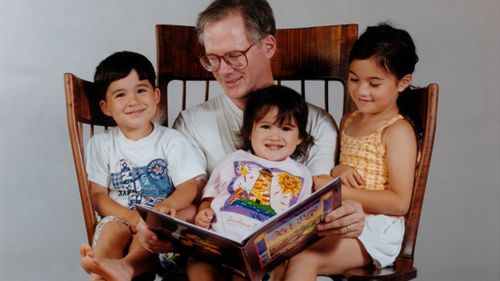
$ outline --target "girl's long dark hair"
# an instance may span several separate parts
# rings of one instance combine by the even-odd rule
[[[414,72],[415,66],[419,59],[416,53],[416,47],[409,33],[402,29],[398,29],[393,27],[387,23],[383,23],[376,26],[369,26],[366,30],[358,39],[353,46],[349,58],[349,64],[354,60],[363,60],[371,58],[375,58],[379,67],[380,67],[400,80],[406,75]],[[397,101],[400,114],[411,120],[415,127],[416,114],[415,109],[418,106],[412,102],[411,91],[414,87],[410,85],[404,91],[399,94]]]

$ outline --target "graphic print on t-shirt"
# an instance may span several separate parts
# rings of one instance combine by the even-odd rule
[[[300,194],[304,181],[303,177],[298,177],[278,168],[268,168],[252,161],[235,161],[233,164],[234,176],[228,187],[229,197],[221,208],[221,211],[225,211],[237,213],[260,221],[264,221],[278,213],[281,213],[296,203]]]
[[[135,204],[143,204],[151,207],[170,195],[173,191],[173,185],[168,175],[167,162],[163,159],[156,159],[151,161],[148,165],[141,167],[134,167],[125,159],[121,159],[117,165],[117,173],[111,173],[112,186],[118,191],[118,197],[126,198],[129,208],[134,208]]]

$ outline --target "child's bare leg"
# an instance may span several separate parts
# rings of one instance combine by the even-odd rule
[[[224,280],[224,277],[211,265],[207,263],[195,260],[190,258],[187,263],[187,270],[188,280],[205,281],[209,281]]]
[[[104,258],[118,259],[123,257],[123,254],[132,236],[127,226],[122,223],[114,221],[109,221],[103,225],[95,246],[93,248],[88,245],[82,245],[80,248],[80,262],[83,269],[90,273],[90,279],[94,281],[99,280],[103,280],[99,274],[103,265],[101,260]]]
[[[329,275],[341,273],[348,269],[355,267],[363,266],[369,263],[371,259],[357,239],[349,238],[341,238],[330,236],[321,240],[292,258],[288,262],[284,278],[284,280],[291,281],[296,280],[300,281],[309,280],[316,280],[316,275],[321,274]]]
[[[91,274],[91,280],[94,281],[100,280],[113,281],[118,281],[131,280],[130,274],[126,273],[126,268],[118,268],[119,264],[117,259],[111,259],[103,257],[97,257],[90,246],[86,245],[82,245],[80,250],[81,260],[81,264],[84,269]]]
[[[91,251],[87,252],[87,255],[91,262],[86,263],[84,268],[89,272],[91,272],[98,279],[93,279],[91,280],[123,281],[130,280],[134,277],[142,273],[150,271],[156,266],[156,256],[144,249],[136,237],[135,236],[129,248],[127,255],[121,259],[113,259],[101,257],[95,257]],[[85,247],[82,251],[86,251]]]
[[[128,226],[123,223],[115,221],[109,221],[103,225],[102,229],[96,242],[93,248],[96,256],[101,257],[111,258],[118,259],[123,257],[126,249],[130,242],[132,238],[132,234]]]
[[[134,235],[131,245],[130,245],[128,254],[121,260],[125,266],[130,268],[133,277],[137,276],[143,273],[152,271],[159,265],[158,260],[158,254],[153,254],[145,249],[140,242],[137,236]]]
[[[88,244],[84,244],[80,246],[80,260],[81,266],[86,272],[90,273],[91,278],[90,279],[95,281],[99,280],[103,280],[100,277],[92,273],[91,270],[94,267],[98,266],[100,262],[92,248]]]
[[[372,261],[371,258],[364,248],[359,240],[354,238],[340,238],[333,236],[329,236],[320,241],[324,244],[319,244],[315,249],[318,254],[319,252],[318,274],[330,275],[335,274],[340,274],[351,268],[364,266],[368,264]]]
[[[269,281],[279,281],[283,280],[286,269],[287,263],[289,261],[286,261],[281,264],[275,267],[270,274],[270,278]]]

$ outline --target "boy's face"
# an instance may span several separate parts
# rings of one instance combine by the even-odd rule
[[[103,113],[113,118],[124,135],[129,139],[136,140],[146,137],[152,131],[153,127],[151,121],[155,115],[157,105],[160,99],[160,94],[159,89],[155,89],[148,80],[140,80],[136,71],[132,70],[125,78],[112,82],[107,89],[105,99],[100,101],[100,106]]]

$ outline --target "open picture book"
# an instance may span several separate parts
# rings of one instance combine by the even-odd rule
[[[216,233],[156,211],[149,207],[136,205],[137,209],[149,228],[153,230],[161,239],[167,239],[171,240],[177,251],[231,270],[236,274],[253,281],[259,280],[276,266],[323,237],[317,236],[316,225],[324,219],[325,215],[341,205],[340,178],[336,178],[312,194],[306,199],[286,211],[267,220],[256,230],[240,242],[224,237],[222,233]]]

